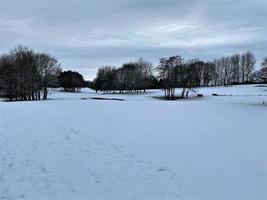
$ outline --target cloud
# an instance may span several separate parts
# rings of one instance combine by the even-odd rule
[[[39,51],[46,51],[57,56],[64,69],[75,69],[80,71],[88,78],[93,78],[98,67],[107,64],[119,66],[124,62],[133,60],[141,56],[157,64],[159,57],[180,54],[187,58],[211,59],[218,57],[249,50],[253,51],[260,62],[267,49],[266,40],[267,28],[266,17],[267,19],[266,1],[234,0],[236,1],[224,0],[213,1],[209,0],[195,0],[181,1],[167,0],[143,1],[139,0],[85,1],[81,0],[55,1],[27,0],[21,1],[1,0],[0,34],[1,40],[0,52],[4,53],[18,44],[26,45]]]

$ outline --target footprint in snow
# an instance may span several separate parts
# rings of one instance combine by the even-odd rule
[[[69,132],[75,135],[78,135],[79,133],[79,131],[73,128],[71,128],[70,127]]]
[[[162,172],[167,170],[163,168],[158,168],[157,171]]]
[[[70,140],[70,136],[69,135],[65,135],[65,140]]]

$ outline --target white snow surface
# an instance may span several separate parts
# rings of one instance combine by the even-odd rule
[[[205,97],[173,101],[160,100],[152,97],[164,95],[162,90],[150,90],[146,93],[126,95],[112,94],[95,94],[93,90],[85,89],[80,93],[66,93],[53,89],[47,101],[15,102],[0,102],[0,200],[15,200],[19,199],[36,200],[159,200],[189,199],[260,200],[267,199],[267,84],[260,87],[256,85],[247,85],[243,86],[199,88],[197,92]],[[89,99],[93,97],[110,98],[122,98],[126,101]],[[211,96],[214,93],[227,96]]]

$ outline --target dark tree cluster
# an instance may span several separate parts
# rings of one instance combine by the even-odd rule
[[[169,99],[174,99],[175,88],[178,87],[183,88],[182,91],[181,98],[188,97],[189,92],[192,88],[204,86],[209,86],[226,85],[243,83],[250,82],[253,78],[253,73],[255,69],[255,65],[256,61],[255,56],[249,51],[241,55],[237,54],[230,56],[217,59],[212,62],[204,62],[197,59],[189,60],[186,63],[183,58],[179,55],[166,58],[161,58],[157,70],[159,74],[160,81],[165,92],[165,97]],[[264,74],[263,72],[260,74]]]
[[[188,97],[190,90],[195,87],[204,86],[208,86],[212,80],[214,74],[215,68],[214,64],[209,62],[205,62],[197,60],[188,60],[186,63],[181,56],[177,55],[178,56],[174,56],[167,58],[161,58],[160,63],[157,69],[159,76],[161,85],[165,92],[165,98],[173,100],[175,97],[175,88],[178,87],[182,88],[181,98]]]
[[[86,83],[83,77],[80,73],[71,71],[65,71],[60,73],[59,78],[60,86],[64,88],[64,91],[73,92],[78,92],[82,89],[81,88],[86,86]]]
[[[97,76],[92,84],[92,88],[97,91],[110,92],[134,92],[145,91],[145,89],[154,88],[160,88],[164,89],[166,98],[171,99],[175,99],[175,88],[179,87],[182,88],[181,98],[188,97],[189,91],[196,87],[224,85],[248,83],[253,80],[256,60],[254,54],[248,51],[243,54],[237,54],[217,59],[211,62],[205,62],[197,59],[193,59],[186,61],[179,55],[160,59],[159,64],[156,68],[157,73],[153,73],[153,65],[141,58],[137,61],[124,64],[119,68],[108,66],[101,67],[98,71]],[[262,78],[264,75],[264,68],[260,73]],[[156,79],[154,75],[158,76]]]
[[[126,92],[139,92],[144,91],[144,93],[146,89],[151,89],[157,85],[157,79],[153,75],[153,67],[152,63],[146,61],[141,58],[136,61],[137,62],[132,62],[123,64],[121,68],[110,67],[112,66],[105,66],[98,69],[97,75],[92,84],[93,89],[97,91],[108,92],[117,92],[121,93]]]
[[[0,58],[0,87],[1,93],[6,95],[11,101],[16,100],[43,100],[47,99],[48,87],[54,86],[57,82],[57,77],[61,70],[58,62],[56,58],[46,53],[38,53],[26,47],[18,46],[7,54],[2,55]]]

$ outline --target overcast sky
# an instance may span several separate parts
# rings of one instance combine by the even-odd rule
[[[0,0],[0,53],[7,52],[18,44],[24,45],[39,51],[45,51],[57,57],[63,69],[77,70],[88,79],[94,78],[97,68],[103,65],[110,65],[119,67],[123,62],[134,61],[140,56],[157,65],[159,58],[178,54],[187,59],[192,58],[197,58],[205,60],[211,60],[215,58],[249,50],[253,52],[258,60],[257,65],[259,65],[263,57],[267,55],[267,0],[178,0],[174,1],[158,0],[143,1],[139,0],[109,0],[105,1],[65,0],[38,0],[26,1]]]

